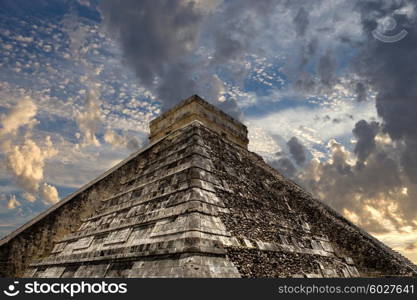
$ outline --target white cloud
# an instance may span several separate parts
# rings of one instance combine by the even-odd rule
[[[41,186],[40,191],[40,195],[43,199],[46,204],[54,204],[58,202],[59,200],[58,192],[56,188],[53,186],[46,183],[45,183]]]
[[[33,203],[34,202],[36,201],[37,197],[37,196],[38,195],[27,192],[24,192],[22,195],[23,198],[28,201]],[[36,192],[35,190],[34,193]]]
[[[17,184],[25,191],[24,197],[29,201],[32,202],[36,200],[36,196],[39,190],[40,184],[44,178],[44,174],[45,160],[54,156],[58,153],[52,144],[50,137],[47,137],[43,146],[39,146],[36,142],[29,138],[26,139],[22,145],[13,146],[11,150],[6,155],[7,166],[15,179]]]
[[[101,127],[102,117],[100,108],[100,104],[97,98],[97,93],[93,90],[89,90],[88,95],[87,102],[84,108],[84,111],[76,111],[76,121],[82,135],[82,146],[92,145],[96,146],[100,146],[100,143],[96,136],[96,132],[97,133]]]
[[[188,5],[191,3],[193,3],[196,10],[197,10],[203,13],[210,13],[214,11],[218,8],[219,5],[223,3],[223,0],[182,0],[182,4],[184,5]]]
[[[131,150],[135,150],[139,148],[139,143],[137,139],[133,137],[126,134],[120,135],[113,131],[109,129],[105,131],[104,137],[104,141],[109,144],[116,148],[127,148]]]
[[[15,209],[16,207],[21,206],[21,203],[16,199],[15,195],[12,195],[8,201],[7,206],[8,209]]]
[[[4,154],[5,164],[9,173],[13,178],[18,186],[24,190],[22,197],[31,203],[37,200],[40,183],[44,180],[44,174],[45,160],[54,156],[58,153],[48,135],[42,143],[37,143],[31,136],[31,131],[33,127],[37,122],[35,118],[37,111],[37,107],[30,97],[23,97],[15,106],[11,108],[8,114],[2,117],[1,121],[2,127],[0,131],[1,144],[1,148]],[[14,208],[20,204],[14,195],[8,202],[8,208]],[[26,133],[18,136],[17,135],[18,129],[26,126]]]
[[[33,127],[37,122],[35,118],[37,111],[37,107],[30,97],[25,97],[14,106],[10,111],[9,114],[1,117],[1,122],[2,128],[0,128],[0,136],[8,134],[16,134],[18,129],[23,126]]]
[[[258,117],[248,117],[247,123],[250,134],[255,130],[259,132],[262,129],[271,135],[277,135],[283,138],[283,141],[287,141],[293,136],[299,138],[306,146],[310,148],[315,145],[323,145],[333,138],[340,138],[352,135],[352,129],[357,121],[363,119],[369,120],[376,117],[376,113],[374,103],[368,102],[359,104],[352,101],[346,101],[338,100],[335,104],[311,107],[304,106],[300,107],[291,107]],[[263,149],[264,145],[257,145],[251,141],[253,149]]]

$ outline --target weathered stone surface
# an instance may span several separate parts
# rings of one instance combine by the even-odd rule
[[[196,118],[190,123],[172,127],[172,120],[179,117],[178,110],[174,109],[158,119],[156,132],[163,132],[164,125],[169,127],[168,133],[149,147],[133,155],[119,165],[0,242],[1,276],[54,277],[340,277],[410,275],[417,274],[413,264],[349,222],[272,169],[257,155],[248,151],[243,143],[212,130],[217,128]],[[207,111],[218,117],[215,125],[223,124],[228,132],[232,128],[241,128],[240,134],[246,134],[243,125],[237,127],[236,122],[204,104],[202,113],[207,118]],[[182,114],[187,111],[187,105],[192,105],[193,116],[198,113],[202,99],[190,99],[179,105]]]

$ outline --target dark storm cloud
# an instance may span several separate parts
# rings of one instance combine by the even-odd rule
[[[354,68],[362,77],[366,78],[377,94],[376,99],[376,106],[378,114],[382,119],[382,129],[395,141],[401,141],[406,144],[402,157],[402,162],[407,174],[413,182],[417,182],[416,172],[417,168],[417,147],[417,128],[416,124],[417,116],[417,66],[417,33],[415,16],[410,18],[400,14],[393,14],[393,12],[408,5],[415,6],[415,1],[407,1],[361,1],[357,3],[357,9],[361,14],[364,31],[369,35],[369,41],[363,44],[358,56],[354,62]],[[392,15],[397,23],[397,30],[405,29],[408,33],[406,37],[394,43],[386,43],[374,38],[371,33],[377,26],[377,19]],[[386,35],[395,34],[390,32]]]
[[[236,100],[232,98],[228,97],[225,101],[221,102],[222,101],[217,102],[217,106],[222,110],[226,112],[232,117],[237,120],[242,120],[243,116],[241,111],[237,105]]]
[[[376,233],[387,232],[386,228],[381,224],[381,220],[389,220],[397,229],[407,225],[415,227],[410,213],[407,198],[401,199],[401,190],[404,184],[400,177],[401,171],[397,162],[390,149],[385,149],[383,145],[377,144],[366,160],[366,166],[358,168],[351,164],[348,153],[340,144],[334,142],[331,146],[331,158],[325,162],[312,162],[296,180],[316,195],[321,195],[322,200],[330,205],[341,213],[346,209],[358,217],[360,225],[367,230]],[[367,205],[378,210],[383,218],[376,218],[366,209]],[[389,203],[396,203],[397,207],[395,211],[389,209]]]
[[[356,89],[357,101],[359,102],[366,101],[367,97],[367,89],[365,84],[361,82],[357,82],[359,83],[356,83]]]
[[[364,120],[360,120],[362,121],[357,122],[352,132],[357,139],[357,142],[355,147],[354,152],[357,156],[359,161],[363,162],[367,159],[371,152],[375,150],[376,145],[375,138],[379,130],[379,125],[377,122],[373,122],[369,123]]]
[[[307,28],[309,24],[309,17],[308,13],[305,9],[304,7],[300,7],[293,21],[295,26],[295,31],[296,29],[297,36],[304,36]]]
[[[123,52],[125,63],[135,71],[140,82],[155,93],[164,110],[172,106],[181,100],[193,94],[197,94],[216,104],[230,109],[229,113],[238,118],[240,114],[235,100],[229,97],[221,104],[216,101],[221,94],[228,94],[224,87],[218,84],[219,79],[214,76],[217,69],[221,68],[233,78],[237,83],[244,78],[245,70],[241,64],[243,56],[254,47],[257,34],[266,28],[271,7],[280,1],[271,0],[263,1],[251,1],[225,2],[215,14],[209,13],[195,6],[206,4],[200,0],[198,5],[192,1],[176,0],[163,0],[159,1],[145,0],[138,1],[134,0],[117,1],[113,0],[103,0],[100,5],[103,21],[107,29],[120,42]],[[211,60],[207,54],[201,55],[197,52],[202,46],[210,48]],[[264,18],[264,22],[259,22],[259,18]]]
[[[296,137],[293,137],[286,143],[288,148],[289,153],[282,151],[277,152],[275,155],[277,158],[272,160],[268,162],[271,166],[280,172],[285,176],[289,178],[294,178],[297,172],[297,169],[293,162],[300,166],[306,162],[307,156],[307,150]],[[279,144],[284,141],[281,136],[272,134],[271,136],[273,140]]]
[[[330,86],[334,84],[336,75],[337,63],[331,51],[329,50],[322,56],[321,56],[318,62],[317,70],[317,74],[319,75],[321,83],[325,86]]]
[[[296,137],[292,137],[287,143],[288,148],[290,153],[298,165],[301,165],[305,163],[306,159],[306,150],[305,148],[299,141]]]
[[[195,49],[202,20],[202,16],[193,8],[192,2],[187,5],[182,5],[179,0],[159,1],[143,0],[139,1],[131,0],[116,1],[110,0],[101,2],[100,7],[104,22],[108,30],[120,41],[126,64],[133,68],[141,82],[148,87],[154,87],[157,80],[156,91],[166,107],[170,107],[174,103],[192,94],[196,87],[196,83],[191,76],[192,67],[188,61],[183,59]]]
[[[294,165],[291,160],[285,157],[283,157],[276,160],[269,162],[270,165],[285,176],[289,178],[292,178],[294,175],[296,171],[296,169]]]
[[[140,148],[140,144],[138,140],[135,138],[131,138],[127,143],[127,148],[133,151],[134,151]]]
[[[348,62],[344,73],[352,76],[351,85],[356,94],[358,105],[367,99],[368,92],[375,94],[377,114],[382,119],[379,123],[363,120],[356,123],[353,133],[357,140],[354,151],[358,162],[354,165],[347,155],[340,147],[334,146],[331,158],[328,162],[315,162],[315,168],[305,169],[305,173],[312,172],[315,176],[303,178],[302,184],[309,187],[315,195],[320,195],[322,199],[340,211],[347,209],[359,216],[362,226],[374,232],[383,231],[383,226],[374,221],[363,209],[368,205],[373,206],[398,229],[405,224],[417,228],[413,222],[417,216],[416,186],[417,182],[417,83],[417,31],[415,1],[408,0],[390,1],[362,0],[354,2],[355,11],[359,13],[364,39],[360,42],[351,40],[341,35],[335,39],[345,45],[349,45],[355,52],[354,58]],[[312,61],[317,60],[316,74],[300,73],[295,85],[303,91],[320,91],[313,75],[318,75],[321,84],[330,88],[339,82],[338,77],[339,67],[335,59],[334,44],[330,51],[320,51],[323,55],[317,59],[317,51],[310,56],[303,45],[303,67]],[[395,43],[387,43],[375,38],[372,32],[378,27],[378,23],[386,17],[393,17],[397,23],[397,27],[384,33],[390,37],[404,29],[409,34]],[[387,133],[393,142],[378,142],[375,137]],[[304,37],[307,42],[314,37],[309,29]],[[396,206],[395,212],[386,208],[390,205]],[[407,187],[408,192],[403,192],[403,187]],[[319,46],[323,45],[319,36]]]
[[[402,153],[401,160],[402,165],[404,169],[405,174],[408,176],[409,180],[415,184],[417,184],[417,141],[414,139],[408,138],[404,140],[404,142],[406,147]]]

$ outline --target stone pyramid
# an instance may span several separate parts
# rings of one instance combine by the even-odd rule
[[[246,127],[197,96],[191,96],[150,123],[150,145],[130,157],[0,241],[0,276],[51,277],[347,277],[370,276],[416,276],[417,268],[412,263],[345,219],[333,210],[311,196],[265,163],[261,157],[247,150],[248,140]]]

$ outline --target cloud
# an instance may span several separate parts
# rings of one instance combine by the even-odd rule
[[[100,10],[106,30],[120,43],[124,61],[136,74],[139,82],[154,93],[157,100],[161,102],[163,111],[193,94],[198,94],[214,104],[220,106],[235,117],[239,116],[236,99],[226,97],[226,101],[216,101],[230,91],[217,83],[230,79],[235,86],[242,85],[247,71],[243,60],[249,52],[261,52],[256,42],[257,34],[263,28],[267,28],[267,24],[258,21],[261,19],[266,20],[268,15],[275,10],[273,5],[281,1],[268,0],[261,3],[250,1],[242,1],[238,3],[226,1],[193,1],[173,0],[153,1],[149,0],[139,1],[130,0],[120,1],[105,0],[100,3]],[[212,74],[219,74],[218,70],[222,70],[222,78]]]
[[[374,233],[382,233],[391,230],[403,231],[405,227],[417,228],[414,221],[417,215],[417,211],[413,199],[415,195],[416,186],[410,183],[403,175],[399,159],[395,154],[400,150],[395,147],[402,147],[388,141],[381,136],[376,136],[373,151],[369,152],[364,160],[357,160],[354,154],[345,149],[341,144],[333,140],[329,144],[329,156],[327,160],[321,161],[314,159],[307,164],[306,168],[299,172],[296,180],[316,196],[367,230]],[[404,189],[405,185],[409,189]]]
[[[269,165],[270,165],[274,168],[280,172],[285,176],[289,178],[292,178],[296,172],[297,170],[291,160],[286,157],[282,157],[271,161],[269,161]]]
[[[36,190],[32,190],[29,192],[23,192],[22,197],[26,200],[33,203],[34,202],[37,200],[37,196],[36,192],[37,192]],[[25,188],[24,186],[23,188]]]
[[[289,178],[294,179],[296,174],[299,170],[293,162],[294,160],[299,167],[305,163],[306,159],[307,150],[296,137],[293,137],[285,143],[289,152],[287,155],[286,151],[279,151],[272,156],[267,158],[268,163],[274,168],[280,172],[285,176]],[[278,135],[272,134],[271,138],[278,144],[282,143],[282,137]],[[292,158],[293,160],[289,159]]]
[[[85,106],[83,111],[80,110],[76,112],[75,119],[81,133],[82,142],[82,146],[92,145],[96,146],[100,146],[100,143],[96,136],[96,134],[102,126],[102,116],[99,102],[97,98],[97,93],[93,90],[89,90]]]
[[[417,65],[409,62],[417,60],[416,5],[414,1],[378,1],[370,0],[345,2],[336,0],[316,2],[303,10],[304,1],[287,2],[297,38],[276,33],[289,48],[292,54],[283,70],[291,80],[293,88],[308,97],[318,97],[322,103],[320,108],[290,108],[281,110],[258,119],[255,124],[263,127],[269,132],[279,134],[285,139],[296,135],[310,150],[314,147],[319,148],[332,138],[344,141],[353,133],[355,140],[353,153],[338,142],[330,140],[327,159],[313,159],[296,172],[299,181],[317,197],[328,203],[372,232],[396,229],[400,231],[407,227],[416,228],[417,206],[415,199],[417,179],[417,128],[414,123],[417,118],[417,88],[414,83],[417,79]],[[406,29],[409,35],[395,43],[385,43],[373,37],[372,32],[382,20],[392,16],[398,24],[394,31],[385,34],[394,34],[402,29]],[[360,108],[369,107],[366,102],[375,107],[376,113],[363,114]],[[354,95],[352,103],[347,105],[344,89]],[[300,128],[315,129],[314,133],[308,133]],[[333,95],[340,92],[343,97]],[[301,113],[305,117],[299,121]],[[313,140],[323,142],[314,144]],[[277,165],[283,169],[283,163]],[[329,115],[328,120],[322,117]],[[350,111],[345,110],[350,105]],[[287,21],[279,19],[281,23]]]
[[[352,69],[368,81],[377,94],[376,101],[377,114],[382,118],[382,130],[388,134],[392,140],[404,143],[405,147],[402,152],[401,160],[405,173],[411,181],[417,183],[417,128],[414,123],[417,118],[417,105],[415,100],[417,96],[417,88],[414,83],[417,79],[417,65],[409,62],[417,60],[417,30],[415,25],[416,19],[416,6],[414,1],[359,1],[356,8],[361,13],[363,30],[368,36],[368,40],[358,50],[358,55],[352,63]],[[385,43],[373,37],[372,32],[377,26],[379,21],[388,17],[394,18],[398,24],[396,30],[407,29],[408,35],[395,43]]]
[[[353,133],[357,140],[354,151],[358,158],[361,162],[365,161],[370,154],[370,153],[374,151],[375,147],[376,147],[375,138],[379,131],[379,124],[374,121],[370,123],[364,120],[359,120],[361,121],[357,122],[353,130]]]
[[[295,160],[298,165],[302,165],[305,163],[306,159],[306,150],[305,148],[299,141],[296,137],[292,137],[287,143],[290,153]]]
[[[116,148],[126,148],[133,151],[139,149],[140,145],[138,140],[134,137],[130,136],[127,134],[120,135],[113,131],[109,129],[105,131],[104,137],[104,141],[109,144],[115,147]]]
[[[412,251],[417,250],[417,242],[409,242],[405,247],[404,249],[407,251]]]
[[[417,108],[416,104],[417,92],[416,84],[411,83],[417,81],[417,66],[409,62],[417,60],[416,5],[413,1],[368,1],[355,2],[355,11],[359,13],[364,40],[360,43],[346,42],[355,49],[355,57],[349,61],[345,71],[351,73],[358,101],[363,102],[367,97],[370,90],[376,95],[375,102],[377,114],[381,121],[363,120],[356,123],[352,131],[357,140],[353,155],[341,146],[334,143],[330,146],[330,159],[322,162],[314,161],[314,167],[305,170],[305,174],[312,173],[304,179],[304,184],[314,191],[314,193],[337,209],[355,217],[362,226],[374,232],[396,229],[401,231],[407,226],[416,228],[417,206],[415,201],[417,178],[417,128],[414,123],[417,118]],[[393,17],[398,24],[394,31],[407,30],[408,34],[405,38],[394,43],[386,43],[373,37],[372,31],[376,29],[381,20]],[[331,52],[325,52],[318,64],[318,73],[322,83],[334,88],[338,81],[335,75],[335,64],[331,62]],[[384,32],[391,35],[396,32]]]
[[[43,199],[46,204],[54,204],[58,202],[59,200],[58,192],[56,188],[53,186],[46,183],[45,183],[41,186],[40,191],[40,195]]]
[[[368,100],[367,99],[367,89],[366,85],[362,82],[358,82],[357,84],[356,82],[356,87],[357,101],[359,102]]]
[[[300,7],[293,21],[295,26],[295,31],[296,29],[297,36],[304,36],[307,28],[309,24],[309,15],[307,11],[306,11],[304,7]]]
[[[336,82],[335,76],[336,77],[337,64],[334,57],[332,52],[328,49],[325,54],[321,56],[318,62],[317,71],[319,78],[320,76],[321,83],[325,86],[333,86]]]
[[[78,3],[83,6],[90,7],[91,5],[90,0],[77,0]]]
[[[12,195],[8,201],[7,204],[7,208],[10,209],[14,209],[19,206],[21,206],[21,203],[18,201],[17,200],[15,195]]]
[[[376,117],[375,105],[370,101],[359,103],[355,101],[355,95],[350,92],[346,94],[341,91],[334,93],[319,105],[300,105],[306,103],[293,101],[294,106],[285,107],[276,111],[271,111],[264,115],[251,117],[246,117],[246,122],[251,134],[252,128],[257,127],[273,135],[278,135],[283,138],[281,146],[285,147],[285,143],[293,136],[297,137],[309,150],[315,145],[319,145],[327,143],[330,139],[335,138],[341,139],[351,135],[354,127],[358,120],[363,119],[371,119]],[[332,123],[331,119],[338,119],[343,121],[337,123]]]
[[[90,62],[86,58],[86,54],[89,49],[88,38],[90,33],[89,31],[89,27],[84,24],[76,14],[70,12],[65,15],[62,19],[60,23],[62,26],[62,31],[66,33],[68,36],[69,43],[68,48],[68,53],[71,57],[74,63],[80,66],[87,67],[91,67]]]
[[[26,199],[31,202],[35,201],[40,187],[40,183],[44,180],[44,169],[46,160],[58,154],[58,150],[55,149],[49,136],[47,137],[43,145],[39,146],[36,142],[29,138],[26,139],[22,145],[17,145],[13,146],[10,152],[6,153],[7,166],[15,179],[17,184],[25,191],[24,195]]]
[[[25,97],[10,109],[8,114],[2,117],[1,121],[2,127],[0,135],[3,139],[2,144],[2,149],[7,168],[13,177],[17,185],[22,188],[24,192],[22,194],[23,198],[30,202],[35,202],[38,195],[40,184],[44,178],[44,169],[46,160],[58,154],[58,152],[53,145],[51,139],[48,135],[41,146],[31,138],[31,131],[34,125],[38,123],[35,117],[37,113],[37,107],[30,97]],[[8,202],[8,208],[14,208],[20,205],[20,202],[16,200],[15,194]],[[17,132],[21,127],[26,127],[26,133],[21,136],[17,136]]]
[[[151,1],[147,0],[141,1],[127,0],[129,1],[102,1],[100,7],[104,22],[109,32],[120,41],[126,61],[135,71],[141,83],[150,88],[156,89],[159,97],[166,108],[176,102],[189,96],[195,88],[196,83],[192,78],[192,65],[185,58],[196,50],[196,45],[199,35],[199,30],[202,20],[202,14],[195,10],[192,0],[184,5],[184,1],[173,0],[167,1]]]
[[[207,13],[210,12],[215,12],[224,1],[222,0],[184,0],[182,1],[183,5],[187,5],[191,2],[194,5],[195,9],[200,10],[203,12]]]
[[[243,118],[243,114],[239,107],[238,107],[236,99],[226,92],[224,92],[220,97],[216,103],[219,108],[235,119],[241,121]]]
[[[13,107],[7,115],[0,116],[0,122],[2,126],[0,129],[0,137],[9,134],[16,135],[19,128],[24,126],[33,127],[37,122],[35,118],[37,111],[37,107],[30,97],[25,97],[19,101],[16,106]]]

